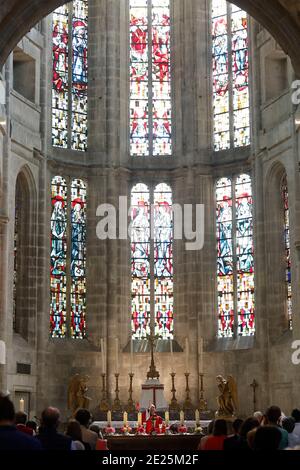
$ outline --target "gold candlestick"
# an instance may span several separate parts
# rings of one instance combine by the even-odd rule
[[[189,380],[189,378],[190,374],[187,372],[185,373],[186,383],[186,397],[183,405],[183,409],[186,410],[191,410],[194,408],[190,398]]]
[[[106,374],[104,373],[102,373],[102,396],[100,404],[100,409],[102,412],[106,412],[109,411],[109,407],[107,394],[106,383]]]
[[[129,391],[129,397],[127,405],[127,412],[130,413],[134,412],[135,410],[134,402],[132,397],[133,395],[133,379],[134,375],[131,371],[131,373],[129,373],[130,382]]]
[[[170,402],[169,409],[172,411],[177,411],[181,408],[180,407],[177,401],[176,396],[175,379],[176,374],[173,372],[169,375],[171,375],[172,381],[172,390],[171,388],[172,395],[171,404]]]
[[[119,373],[116,373],[115,376],[116,381],[115,398],[113,405],[113,411],[121,411],[122,409],[121,403],[119,397]]]
[[[207,410],[207,402],[205,398],[204,397],[204,374],[202,373],[199,374],[200,380],[200,388],[199,399],[199,403],[198,408],[200,412],[208,411]]]

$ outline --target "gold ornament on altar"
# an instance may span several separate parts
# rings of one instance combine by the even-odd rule
[[[76,411],[81,408],[88,409],[90,404],[91,398],[86,396],[87,389],[88,391],[87,384],[89,377],[87,376],[82,376],[78,374],[72,377],[69,383],[68,390],[68,409],[71,410],[73,415],[75,415]]]
[[[230,375],[228,376],[226,381],[223,376],[220,375],[216,377],[217,383],[218,388],[221,393],[217,398],[218,407],[218,411],[216,413],[216,417],[221,418],[226,418],[233,417],[238,407],[237,385],[235,379]]]

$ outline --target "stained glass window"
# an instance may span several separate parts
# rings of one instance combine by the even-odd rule
[[[254,335],[255,331],[254,288],[254,259],[253,236],[253,208],[251,179],[249,175],[242,175],[232,180],[224,177],[218,181],[216,187],[217,219],[217,278],[218,300],[218,336],[220,337],[249,336]]]
[[[173,333],[173,223],[172,200],[172,192],[169,186],[165,184],[160,184],[155,188],[154,195],[154,273],[155,295],[155,317],[156,333],[166,339],[171,337]]]
[[[54,338],[65,338],[69,336],[75,339],[83,339],[86,335],[86,322],[85,318],[86,310],[86,200],[87,194],[85,182],[78,180],[73,180],[70,185],[70,193],[68,184],[64,178],[57,176],[52,179],[52,204],[51,227],[51,280],[50,335]],[[69,194],[72,195],[69,203]]]
[[[281,194],[283,206],[283,215],[284,237],[285,259],[285,272],[286,294],[286,304],[288,324],[289,329],[292,330],[292,292],[291,269],[291,261],[290,238],[290,228],[289,205],[289,198],[287,180],[286,175],[282,178],[281,187]]]
[[[82,180],[73,180],[71,187],[71,221],[72,225],[71,268],[71,337],[82,339],[85,335],[85,322],[86,300],[86,186]]]
[[[138,184],[132,189],[131,196],[131,272],[132,280],[131,285],[132,307],[132,334],[135,339],[145,338],[147,334],[150,334],[150,240],[150,193],[148,187],[143,184]]]
[[[52,179],[52,203],[51,226],[51,269],[50,273],[51,279],[50,323],[50,333],[53,338],[64,338],[66,334],[67,296],[67,271],[66,267],[67,259],[67,196],[68,195],[66,181],[62,178],[58,176]]]
[[[71,148],[75,150],[85,151],[87,147],[87,98],[88,76],[88,0],[74,0],[73,2],[57,8],[53,14],[53,69],[52,92],[52,142],[54,146],[64,148]]]
[[[129,0],[130,10],[130,155],[135,156],[167,156],[172,154],[171,89],[170,60],[170,0]]]
[[[134,339],[144,339],[150,332],[150,323],[152,318],[155,331],[163,340],[173,338],[173,255],[172,251],[173,237],[172,191],[168,185],[160,184],[153,191],[143,184],[138,184],[131,191],[131,268],[132,282],[131,286],[132,306],[132,335]]]
[[[242,147],[250,144],[249,84],[248,37],[248,20],[246,12],[234,5],[226,2],[226,0],[212,0],[212,45],[213,67],[212,73],[213,87],[214,129],[214,147],[215,151],[225,150],[236,147]]]

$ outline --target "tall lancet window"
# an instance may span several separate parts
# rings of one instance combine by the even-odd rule
[[[289,329],[292,330],[292,291],[291,268],[291,261],[290,238],[290,227],[289,204],[289,198],[287,180],[286,175],[284,175],[281,182],[281,193],[283,209],[283,217],[284,237],[285,259],[285,272],[286,294],[286,313],[288,324]]]
[[[236,6],[223,0],[212,0],[212,65],[214,128],[214,149],[217,151],[246,146],[250,144],[249,84],[248,37],[248,22],[247,13]]]
[[[53,146],[81,151],[85,151],[87,147],[87,104],[88,70],[88,0],[75,0],[70,3],[56,9],[53,14],[53,68],[52,91],[52,142]]]
[[[254,290],[255,286],[254,271],[253,222],[253,208],[251,179],[249,175],[241,175],[233,179],[223,178],[218,181],[216,187],[217,219],[217,279],[218,301],[218,337],[251,336],[255,334]]]
[[[85,182],[75,179],[69,185],[64,178],[58,176],[53,178],[52,185],[51,243],[51,268],[50,275],[51,279],[50,310],[50,335],[54,338],[63,338],[70,337],[74,339],[83,339],[86,335],[86,222],[86,200],[87,194]]]
[[[19,261],[20,255],[19,251],[20,247],[20,230],[21,228],[20,219],[22,212],[22,195],[20,185],[17,179],[15,199],[15,221],[14,228],[14,267],[13,290],[13,330],[17,332],[17,291],[19,268]]]
[[[145,184],[137,184],[131,191],[131,272],[132,280],[131,287],[132,307],[131,311],[132,325],[132,335],[134,339],[144,339],[150,332],[152,322],[155,333],[163,339],[173,338],[173,226],[172,199],[172,190],[167,184],[160,184],[152,191]]]
[[[170,57],[170,0],[129,0],[130,12],[130,154],[135,157],[156,156],[170,156],[172,152],[171,90]]]

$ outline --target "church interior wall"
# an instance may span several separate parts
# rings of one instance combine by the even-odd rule
[[[174,243],[175,281],[175,339],[182,348],[188,335],[190,346],[191,397],[195,404],[198,398],[197,353],[198,330],[205,339],[205,390],[209,408],[215,409],[216,384],[215,377],[219,374],[233,374],[238,382],[241,414],[251,413],[250,385],[254,378],[258,381],[258,406],[263,409],[273,401],[286,409],[297,403],[298,372],[291,362],[291,341],[300,337],[300,324],[297,320],[293,334],[282,329],[283,291],[279,268],[274,269],[275,248],[279,243],[279,201],[273,195],[284,167],[287,174],[292,215],[292,242],[293,288],[296,310],[298,303],[299,258],[296,246],[299,239],[299,191],[298,156],[295,149],[294,119],[290,93],[290,85],[294,75],[290,61],[264,29],[259,32],[252,52],[255,81],[253,121],[255,147],[215,154],[212,150],[210,91],[208,25],[206,2],[174,0],[174,93],[176,156],[172,159],[129,161],[127,132],[128,54],[124,53],[128,39],[124,0],[91,2],[90,21],[89,151],[84,154],[69,150],[56,149],[51,146],[51,121],[44,116],[51,113],[51,86],[43,81],[45,76],[51,80],[51,44],[44,39],[49,37],[50,20],[43,20],[42,33],[33,29],[17,47],[35,59],[35,97],[34,104],[12,89],[13,58],[8,59],[9,81],[9,120],[11,125],[7,193],[9,213],[7,252],[9,275],[6,281],[7,300],[8,389],[28,391],[32,394],[32,412],[35,416],[47,404],[58,406],[67,418],[66,399],[69,378],[77,372],[89,376],[89,392],[94,410],[99,403],[101,392],[101,363],[100,338],[106,337],[108,341],[108,383],[110,398],[114,398],[115,336],[120,339],[120,397],[123,403],[128,399],[129,353],[124,352],[130,337],[130,248],[127,240],[99,241],[96,236],[96,207],[102,203],[117,204],[120,195],[129,195],[133,182],[142,181],[153,185],[166,180],[173,188],[174,202],[205,204],[205,249],[195,253],[183,250],[184,240]],[[261,202],[263,207],[256,211],[257,335],[251,343],[216,340],[215,227],[214,191],[216,179],[249,171],[255,180],[254,198]],[[83,178],[88,184],[88,235],[87,250],[88,314],[87,319],[88,339],[83,341],[49,339],[49,257],[50,181],[55,174],[69,178]],[[28,342],[11,331],[11,300],[12,296],[14,195],[16,176],[26,164],[31,169],[31,191],[36,191],[37,260],[36,327],[32,330],[34,341]],[[149,354],[134,353],[134,398],[138,399],[139,391],[149,365]],[[157,367],[165,385],[167,401],[171,396],[171,353],[165,352],[157,355]],[[177,398],[181,403],[185,397],[185,352],[175,352]],[[32,363],[31,376],[16,374],[16,362]],[[279,173],[271,171],[275,164],[281,165]],[[274,82],[269,96],[266,90],[270,81]],[[45,217],[41,212],[41,207],[48,208]]]

